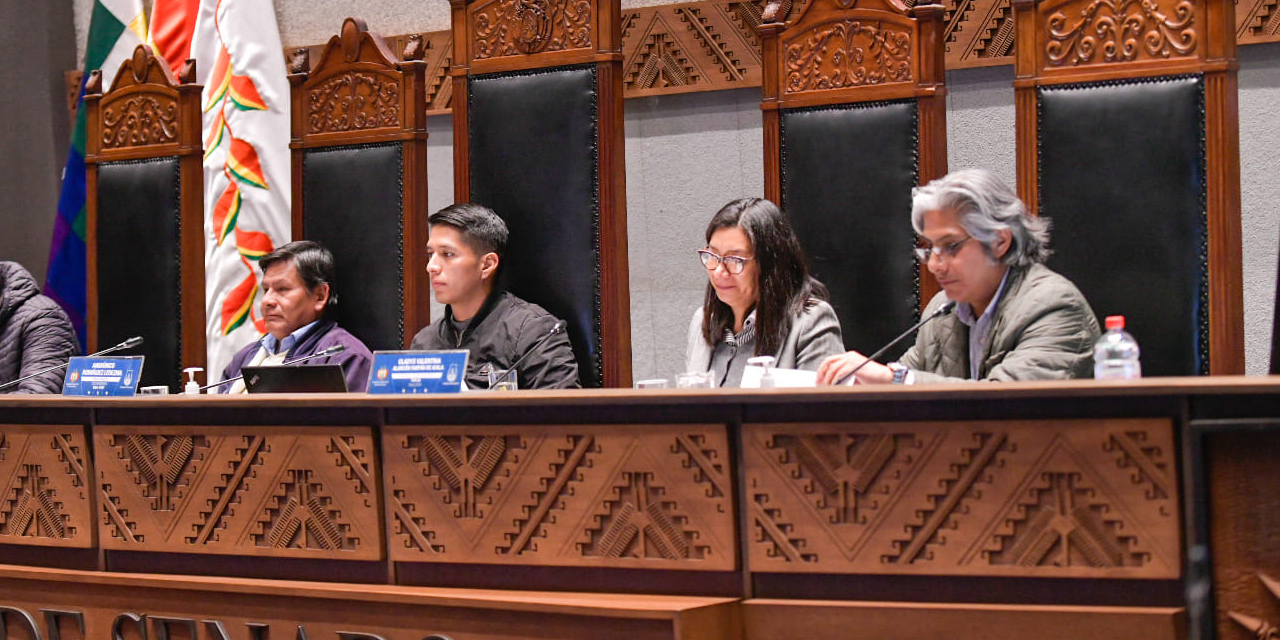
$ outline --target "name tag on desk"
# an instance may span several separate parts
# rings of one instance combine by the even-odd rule
[[[461,391],[465,376],[469,350],[445,350],[441,351],[375,351],[368,388],[369,394],[399,394],[454,393]]]
[[[64,380],[63,395],[68,396],[134,396],[139,382],[145,356],[126,356],[124,357],[72,357]]]

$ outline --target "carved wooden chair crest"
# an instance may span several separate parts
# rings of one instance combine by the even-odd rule
[[[94,71],[86,84],[87,292],[87,351],[96,351],[138,334],[147,340],[138,351],[146,357],[140,385],[179,385],[182,367],[203,366],[206,359],[204,308],[203,192],[200,87],[194,83],[194,61],[188,61],[176,79],[166,62],[141,45],[121,67],[109,91],[103,92],[100,72]]]
[[[293,231],[295,238],[321,242],[333,252],[337,263],[338,322],[373,349],[398,349],[406,347],[417,330],[429,323],[429,297],[425,272],[425,246],[427,241],[426,126],[422,38],[410,36],[401,57],[396,56],[360,19],[347,18],[339,34],[331,38],[314,66],[306,49],[296,51],[289,65],[292,95]]]
[[[1015,0],[1018,183],[1020,195],[1031,209],[1054,220],[1051,266],[1078,284],[1099,316],[1122,314],[1141,345],[1144,375],[1243,374],[1243,340],[1238,121],[1233,2],[1220,0]]]
[[[762,26],[765,195],[786,210],[811,262],[813,273],[829,287],[848,348],[874,350],[912,323],[937,286],[931,277],[924,277],[911,252],[915,242],[909,219],[912,188],[946,173],[945,97],[941,5],[906,6],[895,0],[812,0],[792,20],[784,22],[789,1],[775,0],[766,5]]]
[[[622,82],[619,6],[618,0],[452,0],[454,63],[453,108],[455,199],[489,206],[508,223],[511,235],[503,278],[508,289],[567,321],[583,387],[629,386],[631,375],[630,321],[623,152]]]

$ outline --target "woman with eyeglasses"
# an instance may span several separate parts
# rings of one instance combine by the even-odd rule
[[[686,354],[686,371],[711,371],[718,386],[739,387],[747,359],[759,355],[774,355],[776,367],[815,370],[825,357],[844,351],[839,322],[827,300],[827,287],[809,275],[802,249],[783,212],[772,202],[758,198],[742,198],[728,203],[714,215],[706,230],[707,247],[697,252],[709,279],[703,306],[694,313],[689,330]]]

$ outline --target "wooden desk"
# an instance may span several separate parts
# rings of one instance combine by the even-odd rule
[[[0,611],[13,638],[144,640],[297,637],[383,638],[387,640],[578,637],[713,638],[938,637],[1182,638],[1191,630],[1230,639],[1254,637],[1243,625],[1280,624],[1280,601],[1257,574],[1280,577],[1280,533],[1251,506],[1275,504],[1280,493],[1273,453],[1280,453],[1280,385],[1269,378],[1147,379],[1130,385],[1087,382],[769,391],[532,391],[423,398],[346,395],[100,399],[0,397]],[[1186,597],[1187,586],[1212,569],[1214,598]]]

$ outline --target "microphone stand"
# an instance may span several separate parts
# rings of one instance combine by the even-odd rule
[[[956,301],[947,301],[930,315],[921,320],[868,357],[850,372],[833,383],[836,386],[842,385],[850,379],[862,368],[882,355],[888,350],[929,322],[937,318],[951,313],[957,305]]]
[[[97,357],[123,350],[132,348],[142,344],[143,340],[142,336],[135,336],[116,345],[89,355],[85,357]],[[70,363],[69,360],[67,362],[33,373],[0,385],[0,390],[20,383],[26,380],[68,367]]]
[[[322,351],[283,362],[278,366],[287,366],[303,362],[311,359],[330,356],[344,351],[346,346],[340,345],[334,345]],[[243,379],[243,374],[232,378],[200,387],[197,391],[203,391],[210,388],[217,387]]]
[[[518,365],[551,337],[563,331],[567,324],[565,320],[561,319],[556,322],[550,330],[512,364],[506,370],[499,378],[490,385],[490,390],[502,384],[512,373],[516,371]]]

